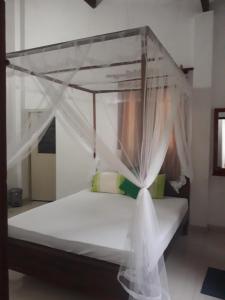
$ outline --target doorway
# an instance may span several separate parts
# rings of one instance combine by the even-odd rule
[[[37,145],[31,153],[30,158],[30,196],[31,200],[43,201],[47,201],[47,202],[56,200],[56,133],[55,118],[54,118],[47,129]],[[30,114],[31,118],[31,122],[38,118],[42,112],[38,111],[39,112],[33,112]]]

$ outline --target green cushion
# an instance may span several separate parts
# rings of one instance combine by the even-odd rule
[[[149,190],[151,194],[152,198],[156,199],[160,199],[164,197],[165,186],[166,176],[165,174],[161,174],[159,175],[158,175],[154,182],[149,189]]]
[[[91,191],[94,192],[98,192],[100,188],[100,174],[99,172],[95,174],[92,179],[92,187]]]
[[[135,199],[136,199],[140,189],[141,188],[137,187],[137,186],[127,179],[126,179],[121,183],[120,187],[121,191],[123,191],[125,195],[129,196]]]
[[[115,172],[98,172],[93,176],[92,181],[92,186],[91,191],[94,192],[113,193],[123,194],[123,193],[120,189],[120,187],[121,183],[125,180],[124,176],[121,175]]]

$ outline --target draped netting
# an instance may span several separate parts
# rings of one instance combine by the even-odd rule
[[[167,283],[162,244],[159,237],[159,226],[153,202],[148,189],[156,178],[163,164],[169,145],[171,134],[175,135],[177,154],[179,158],[182,174],[191,178],[192,174],[190,151],[191,132],[190,106],[191,90],[183,74],[149,28],[146,27],[109,34],[43,47],[8,54],[9,63],[8,68],[8,169],[13,168],[29,155],[33,148],[38,144],[53,118],[59,122],[76,142],[80,142],[86,151],[93,153],[93,161],[104,161],[107,165],[107,169],[119,172],[140,188],[136,207],[124,245],[124,255],[121,259],[121,265],[117,279],[132,299],[145,300],[166,300],[170,299]],[[31,111],[41,111],[38,117],[31,121]]]

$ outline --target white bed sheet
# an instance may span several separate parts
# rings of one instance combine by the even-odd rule
[[[127,234],[130,219],[135,208],[136,200],[128,197],[116,194],[95,193],[86,190],[39,207],[13,217],[8,220],[9,228],[9,236],[18,239],[36,243],[58,249],[118,264],[120,263],[125,250],[125,238]],[[167,198],[158,200],[154,200],[156,211],[159,219],[160,227],[160,236],[163,249],[165,249],[174,235],[188,209],[188,203],[187,199],[181,198]]]

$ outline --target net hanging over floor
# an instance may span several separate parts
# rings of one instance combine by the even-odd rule
[[[7,73],[8,83],[7,115],[8,155],[8,169],[12,168],[28,155],[40,140],[54,117],[70,133],[71,139],[79,140],[88,152],[92,152],[95,158],[106,161],[108,170],[117,171],[141,188],[137,198],[137,203],[131,226],[125,244],[130,250],[122,262],[118,276],[118,280],[130,296],[130,299],[147,300],[170,300],[163,256],[163,252],[158,233],[158,222],[152,199],[148,189],[160,171],[170,144],[171,135],[174,136],[177,154],[179,158],[181,174],[191,178],[192,172],[190,153],[191,131],[190,106],[191,90],[183,74],[149,28],[144,27],[59,44],[11,53],[6,56],[9,61]],[[31,121],[30,115],[31,111],[41,111],[38,117]]]

